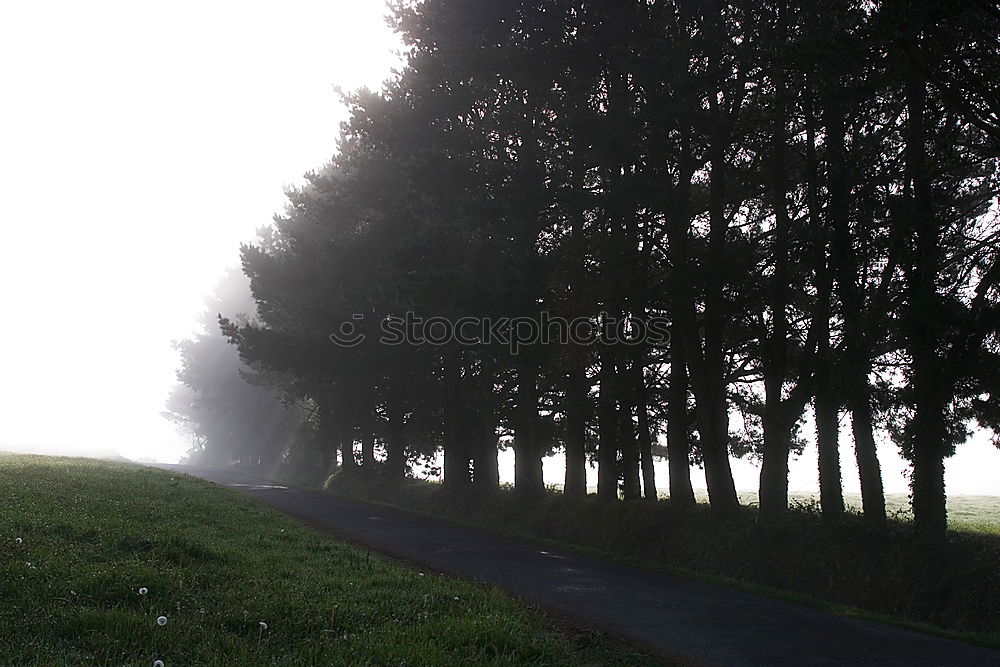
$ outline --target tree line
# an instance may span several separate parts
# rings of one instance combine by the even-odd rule
[[[320,475],[309,471],[315,467],[315,458],[327,450],[315,428],[315,407],[309,400],[297,400],[283,394],[266,371],[253,368],[241,360],[237,349],[228,343],[219,330],[217,312],[229,312],[235,321],[246,322],[255,316],[255,306],[249,288],[249,280],[238,269],[229,269],[218,283],[199,321],[201,331],[193,337],[174,343],[181,357],[181,367],[178,373],[179,384],[172,389],[162,415],[174,423],[188,436],[191,443],[187,458],[202,465],[215,466],[237,463],[259,468],[266,472],[278,472],[308,483],[321,483]]]
[[[246,362],[288,401],[311,405],[322,443],[313,454],[318,465],[369,468],[402,478],[410,463],[443,454],[444,484],[486,491],[499,487],[497,448],[514,447],[516,492],[542,493],[542,457],[561,450],[566,463],[565,495],[586,494],[586,462],[597,461],[597,495],[610,499],[658,498],[653,457],[667,456],[670,503],[693,505],[692,464],[703,466],[711,506],[723,515],[739,507],[729,457],[760,457],[760,515],[775,518],[788,508],[788,459],[811,429],[817,443],[822,513],[831,519],[843,514],[840,422],[849,417],[865,516],[875,527],[885,523],[886,509],[876,443],[884,431],[910,462],[914,526],[920,537],[941,540],[946,532],[945,460],[976,424],[1000,433],[1000,307],[1000,8],[986,0],[621,0],[602,2],[575,0],[402,0],[389,18],[404,42],[406,64],[381,90],[352,93],[336,156],[289,191],[286,211],[240,252],[257,310],[252,318],[220,317],[221,329]],[[532,341],[516,351],[496,342],[388,345],[377,343],[379,323],[408,313],[457,320],[573,318],[668,324],[669,341],[621,340],[590,345]],[[366,340],[348,347],[330,340],[347,325]]]

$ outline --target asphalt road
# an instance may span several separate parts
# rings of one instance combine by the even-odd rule
[[[286,487],[235,472],[173,466],[177,470],[238,490],[287,514],[348,539],[433,570],[492,584],[554,613],[623,638],[664,657],[695,665],[767,665],[797,667],[812,665],[896,665],[903,667],[950,665],[961,666],[1000,665],[1000,651],[826,612],[815,608],[627,566],[574,553],[541,548],[537,544],[313,490]]]

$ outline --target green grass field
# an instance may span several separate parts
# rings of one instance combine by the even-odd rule
[[[1000,535],[1000,496],[953,495],[948,498],[948,512],[949,526],[952,530],[991,533]],[[888,513],[894,518],[906,521],[913,520],[909,496],[905,494],[886,494],[886,504]],[[810,504],[819,502],[819,494],[793,494],[790,495],[790,503]],[[863,505],[860,494],[845,494],[845,503],[850,507],[860,512]],[[757,505],[757,492],[740,492],[740,502],[745,505]],[[707,495],[699,500],[707,503]]]
[[[190,478],[125,464],[0,454],[0,486],[4,491],[0,520],[0,664],[47,664],[166,665],[374,664],[389,665],[530,664],[537,665],[653,664],[651,659],[592,633],[561,631],[544,616],[496,590],[407,567],[308,529],[236,493]]]
[[[1000,535],[1000,496],[956,496],[948,498],[948,513],[949,525],[953,530],[991,533]],[[909,499],[906,495],[890,496],[886,499],[890,507],[899,507],[909,514]],[[860,507],[860,499],[857,502]]]
[[[1000,495],[953,495],[948,498],[949,527],[953,530],[988,533],[1000,535]],[[887,511],[894,518],[904,520],[912,520],[909,495],[905,494],[886,494]],[[819,502],[819,494],[791,493],[789,502],[807,505]],[[757,492],[753,491],[742,491],[738,494],[741,505],[754,506],[758,504]],[[859,512],[862,507],[861,495],[848,493],[844,496],[847,506]],[[708,504],[707,492],[698,489],[696,496],[699,502]],[[589,487],[588,492],[596,494],[596,487]],[[670,498],[668,494],[661,492],[660,497],[664,499]],[[560,489],[560,485],[553,485],[553,489]]]

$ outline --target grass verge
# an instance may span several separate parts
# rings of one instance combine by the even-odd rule
[[[487,495],[452,490],[420,480],[390,481],[375,475],[334,475],[327,484],[331,491],[444,517],[506,533],[584,549],[635,564],[822,607],[836,613],[856,615],[1000,648],[1000,536],[953,530],[943,552],[930,553],[913,541],[911,525],[894,519],[885,532],[872,531],[856,513],[836,523],[822,522],[816,505],[797,505],[780,522],[759,523],[755,507],[744,507],[735,518],[719,519],[704,506],[685,511],[666,502],[607,503],[593,496],[572,499],[553,492],[537,498],[522,498],[507,490]]]
[[[0,487],[6,491],[0,518],[0,664],[111,664],[150,665],[161,659],[165,665],[272,664],[358,664],[397,665],[516,664],[544,665],[657,664],[653,659],[592,632],[561,632],[542,614],[489,587],[420,571],[313,531],[241,495],[195,479],[131,465],[45,457],[0,455]]]

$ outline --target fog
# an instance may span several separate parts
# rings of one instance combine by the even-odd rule
[[[68,453],[115,452],[136,459],[177,460],[189,445],[160,415],[178,360],[170,342],[191,333],[206,295],[226,268],[239,263],[238,247],[283,207],[283,187],[330,158],[344,111],[335,88],[377,87],[396,63],[397,40],[385,24],[381,2],[212,3],[54,2],[5,4],[0,29],[0,205],[3,233],[0,284],[3,303],[0,448]]]
[[[190,444],[161,414],[179,361],[171,342],[193,333],[207,294],[226,268],[238,264],[238,248],[283,207],[283,188],[330,158],[344,110],[335,88],[377,87],[397,63],[398,42],[384,22],[381,2],[329,1],[175,3],[93,2],[7,3],[0,26],[0,205],[3,234],[0,278],[3,312],[0,400],[0,449],[52,453],[121,456],[136,460],[177,461]],[[950,493],[996,493],[1000,454],[981,433],[947,463]],[[906,491],[906,466],[887,442],[880,450],[887,492]],[[815,490],[815,450],[809,449],[792,464],[791,489]],[[734,470],[738,489],[755,489],[759,470],[741,461]],[[844,436],[845,491],[858,490],[848,436]],[[545,468],[546,482],[562,481],[559,461],[549,460]],[[501,475],[512,480],[512,455],[503,453]],[[695,473],[695,485],[704,488],[704,478]]]

